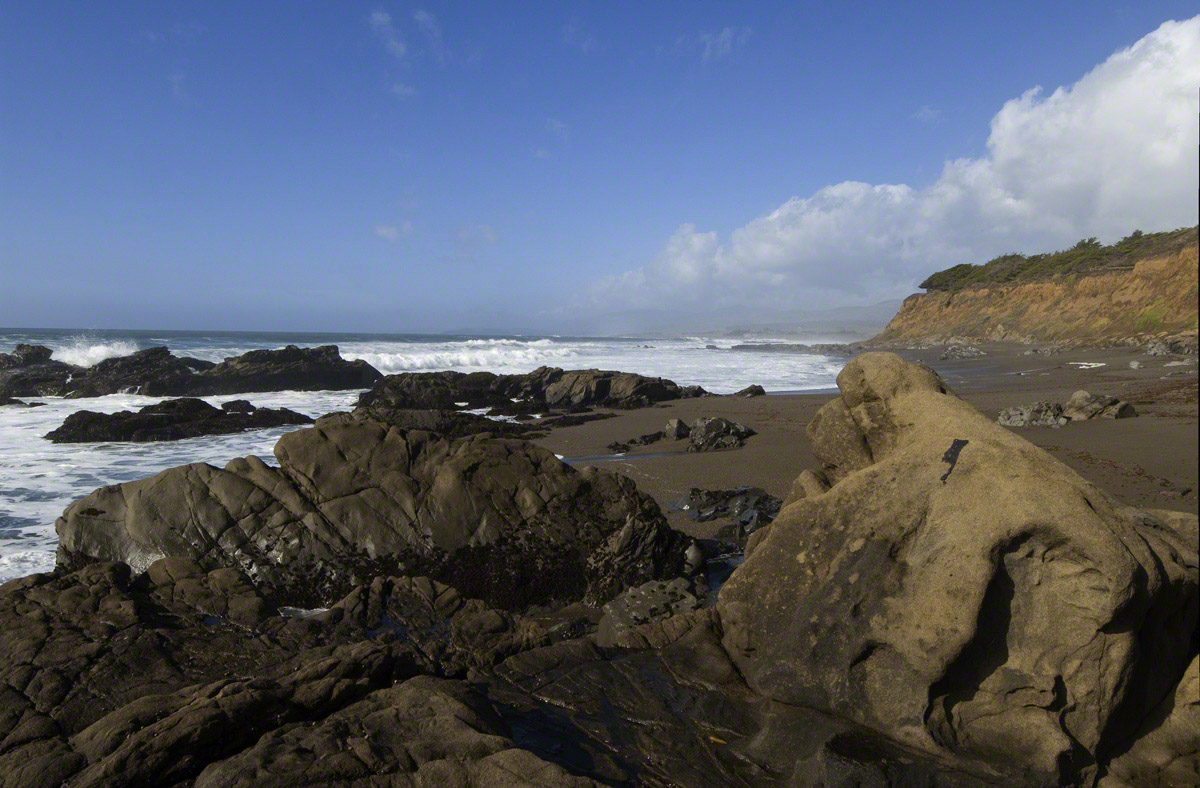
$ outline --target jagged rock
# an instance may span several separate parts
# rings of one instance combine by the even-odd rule
[[[668,420],[663,431],[665,436],[672,440],[680,440],[688,437],[690,430],[689,426],[676,417]]]
[[[818,709],[862,725],[910,747],[995,779],[1050,784],[1088,783],[1175,686],[1195,654],[1198,596],[1197,545],[1159,515],[1127,510],[1051,456],[991,422],[948,391],[936,373],[883,352],[858,356],[837,377],[842,396],[822,409],[827,430],[814,432],[813,451],[825,464],[846,471],[828,490],[814,496],[795,494],[721,590],[718,606],[725,648],[752,689],[780,702]],[[843,448],[858,443],[866,449],[867,465],[847,470]]]
[[[1195,352],[1196,336],[1193,332],[1192,334],[1175,336],[1162,339],[1153,339],[1148,342],[1146,348],[1146,354],[1153,356],[1188,355]]]
[[[11,397],[54,396],[62,394],[63,384],[81,368],[51,359],[52,352],[48,347],[23,344],[18,344],[11,355],[0,353],[0,395]]]
[[[163,556],[188,557],[209,569],[231,566],[245,571],[276,604],[323,606],[344,595],[351,586],[375,575],[428,575],[505,609],[585,599],[601,603],[630,585],[680,575],[689,539],[667,527],[659,508],[626,478],[590,468],[575,470],[546,450],[526,442],[480,437],[450,440],[422,431],[407,431],[345,417],[284,435],[274,447],[280,468],[269,467],[256,457],[233,460],[223,469],[201,463],[172,468],[151,478],[103,488],[69,506],[57,523],[60,564],[68,566],[90,560],[121,560],[140,570]],[[629,557],[609,557],[615,536],[631,533]]]
[[[783,502],[758,487],[741,487],[729,490],[705,490],[694,488],[675,504],[676,509],[686,511],[691,520],[702,522],[725,518],[736,519],[738,536],[745,536],[770,523],[778,514]]]
[[[223,402],[221,406],[222,410],[233,413],[253,413],[257,408],[247,400],[240,399]]]
[[[228,358],[192,377],[179,380],[181,388],[177,389],[175,382],[152,382],[144,386],[141,393],[152,395],[176,395],[207,396],[248,392],[336,390],[368,388],[384,376],[363,360],[348,361],[342,358],[336,345],[305,348],[289,345],[282,349],[250,351],[239,356]]]
[[[93,397],[116,393],[137,393],[153,395],[193,393],[191,384],[197,373],[215,367],[211,361],[173,356],[166,346],[158,346],[139,351],[127,356],[105,359],[74,374],[70,381],[64,381],[64,395],[71,398]]]
[[[394,409],[379,403],[373,405],[356,407],[352,413],[353,418],[373,420],[391,426],[407,430],[423,430],[436,433],[448,438],[457,438],[486,433],[498,437],[522,437],[528,439],[545,434],[538,432],[542,425],[527,424],[496,420],[481,415],[451,410],[432,410]],[[344,419],[345,414],[336,414],[323,419]]]
[[[982,357],[988,354],[977,347],[966,345],[956,344],[946,348],[939,356],[939,360],[964,359]]]
[[[176,440],[206,435],[229,434],[249,430],[283,426],[312,424],[313,418],[288,409],[257,408],[249,412],[219,409],[199,399],[184,398],[148,405],[135,412],[99,413],[85,410],[70,414],[61,426],[44,436],[55,443],[113,442],[117,441],[148,442]]]
[[[1083,389],[1074,393],[1063,409],[1063,416],[1074,421],[1102,418],[1114,419],[1136,417],[1137,413],[1133,406],[1114,397],[1102,395],[1091,394]]]
[[[623,454],[628,452],[631,448],[629,444],[617,441],[607,444],[606,449],[613,454]]]
[[[746,439],[756,434],[753,429],[721,417],[704,417],[696,420],[690,426],[688,435],[689,443],[687,451],[691,452],[706,451],[742,447]]]
[[[604,605],[596,636],[599,644],[607,646],[615,643],[618,634],[653,620],[690,612],[700,607],[700,601],[692,592],[691,584],[685,578],[678,578],[668,581],[651,581],[626,591]]]
[[[1052,403],[1048,401],[1040,401],[1029,405],[1012,407],[1001,410],[997,419],[997,424],[1010,427],[1047,427],[1056,428],[1061,427],[1069,423],[1070,419],[1065,416],[1063,406],[1057,403]]]
[[[765,395],[766,393],[762,386],[755,384],[737,392],[732,396],[747,397],[756,397]]]
[[[446,372],[424,373],[405,373],[389,376],[360,397],[359,406],[370,406],[385,403],[389,408],[441,409],[493,407],[506,413],[512,410],[514,399],[523,401],[525,410],[536,406],[542,409],[573,409],[597,406],[624,409],[643,407],[659,402],[704,394],[702,389],[682,388],[670,380],[614,371],[590,370],[565,371],[559,368],[542,367],[527,374],[515,375],[497,375],[485,372],[471,373]]]

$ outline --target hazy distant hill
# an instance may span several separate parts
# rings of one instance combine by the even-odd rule
[[[901,309],[875,341],[937,341],[956,336],[976,339],[1100,341],[1122,340],[1192,330],[1197,328],[1197,227],[1152,234],[1135,233],[1108,247],[1088,238],[1068,250],[1031,256],[1003,255],[983,265],[960,265],[932,275],[921,285],[930,291],[905,298]]]

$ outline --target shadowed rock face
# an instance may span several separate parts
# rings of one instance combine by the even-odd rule
[[[44,436],[55,443],[109,442],[114,441],[147,442],[177,440],[206,435],[227,434],[270,427],[312,424],[312,418],[289,409],[252,408],[248,411],[220,409],[198,399],[185,398],[165,401],[144,407],[136,412],[99,413],[90,411],[79,411],[68,416],[60,427]]]
[[[1051,456],[989,421],[948,391],[934,372],[889,354],[869,353],[854,359],[837,378],[842,395],[822,409],[808,430],[824,472],[797,486],[776,521],[752,536],[746,561],[723,588],[717,605],[725,628],[724,645],[753,688],[779,701],[830,711],[923,751],[1006,769],[1017,768],[1024,779],[1045,784],[1083,780],[1134,735],[1145,716],[1170,692],[1195,652],[1198,583],[1194,517],[1189,534],[1157,516],[1124,509]]]
[[[128,356],[106,359],[90,367],[79,367],[51,360],[49,349],[41,346],[20,345],[13,354],[0,354],[0,394],[11,396],[62,396],[78,398],[130,392],[153,396],[206,396],[247,392],[294,390],[339,390],[371,387],[383,375],[362,360],[348,361],[341,358],[336,346],[305,348],[290,346],[277,350],[258,350],[224,360],[220,364],[193,358],[173,356],[166,347],[153,347]]]
[[[200,463],[174,468],[147,479],[100,489],[69,507],[57,523],[60,563],[71,566],[87,560],[121,560],[140,570],[163,556],[186,557],[209,569],[230,565],[247,573],[267,595],[293,605],[326,605],[353,585],[380,574],[428,574],[449,582],[462,591],[513,610],[548,602],[605,601],[631,585],[680,574],[689,539],[667,527],[658,507],[626,478],[591,469],[578,471],[530,443],[481,437],[457,440],[345,418],[283,436],[274,448],[281,467],[269,467],[253,456],[232,461],[223,469]]]

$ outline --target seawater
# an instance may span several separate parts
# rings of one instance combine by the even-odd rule
[[[123,331],[0,329],[0,352],[10,352],[19,342],[49,346],[55,359],[82,366],[163,344],[176,354],[216,361],[254,349],[337,344],[344,358],[365,360],[384,373],[449,370],[524,373],[541,366],[613,369],[669,378],[683,385],[697,384],[715,393],[731,393],[755,382],[769,391],[798,391],[830,388],[844,361],[821,356],[727,351],[734,341],[696,336],[669,338],[603,338],[540,336],[390,335],[356,334]],[[122,394],[88,399],[33,398],[46,404],[40,408],[0,407],[0,581],[53,567],[56,544],[54,521],[68,504],[99,487],[146,477],[170,467],[191,462],[208,462],[221,467],[232,458],[253,454],[272,464],[275,441],[292,427],[158,443],[52,444],[43,437],[76,410],[111,412],[137,409],[160,399]],[[288,392],[205,397],[212,404],[245,397],[258,406],[287,407],[315,417],[352,408],[359,391]]]

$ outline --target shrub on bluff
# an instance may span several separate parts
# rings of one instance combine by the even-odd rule
[[[1196,651],[1197,605],[1196,522],[1178,527],[1179,517],[1125,509],[1048,454],[989,421],[947,390],[936,373],[890,354],[868,353],[851,361],[837,378],[841,396],[824,406],[808,430],[823,469],[803,473],[776,521],[751,537],[749,556],[721,591],[718,605],[726,648],[753,689],[779,701],[827,711],[879,731],[908,746],[978,768],[991,768],[1038,784],[1082,781],[1126,747],[1150,713],[1171,693]]]

